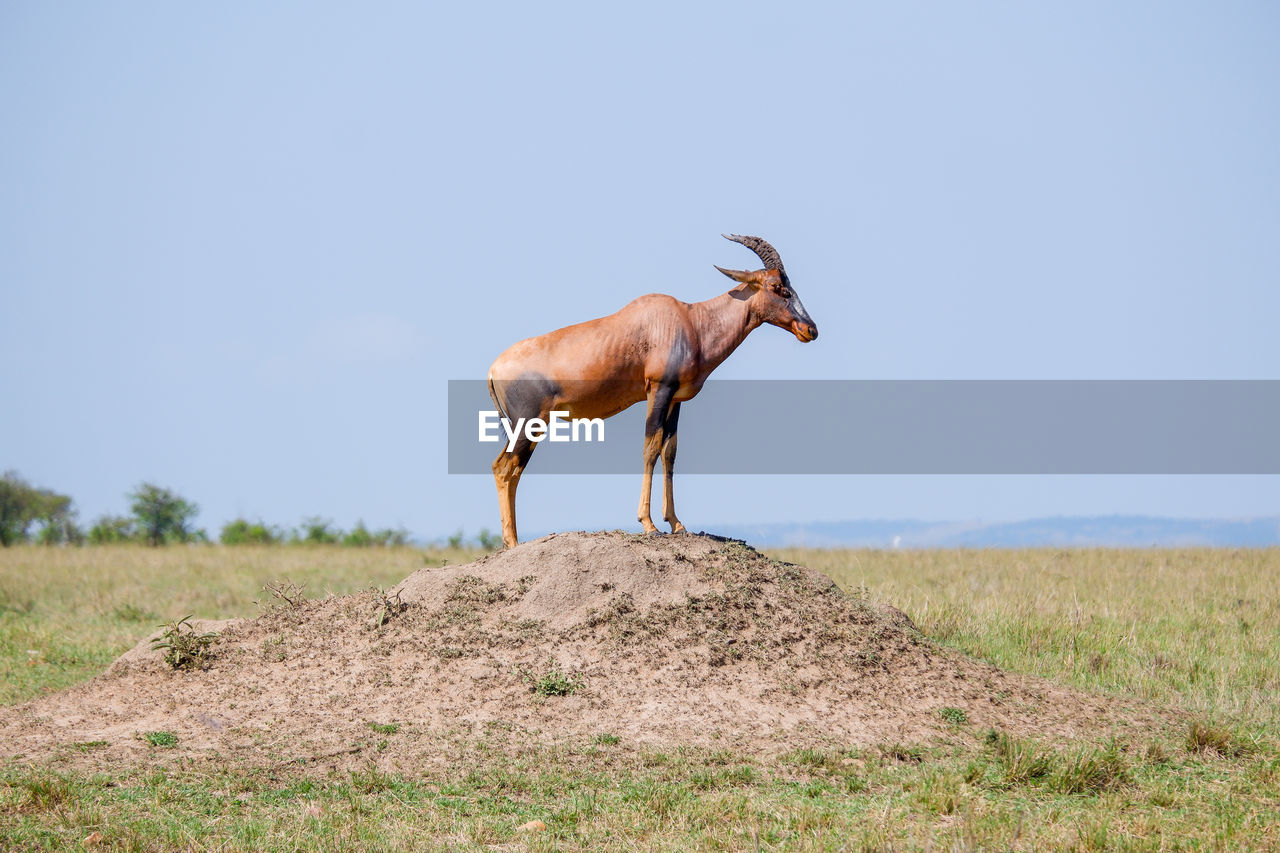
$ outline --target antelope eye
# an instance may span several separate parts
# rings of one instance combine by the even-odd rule
[[[791,291],[785,287],[780,287],[777,291],[778,296],[784,299],[790,299],[792,295]]]

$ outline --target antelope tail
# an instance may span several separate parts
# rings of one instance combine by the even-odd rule
[[[496,392],[491,374],[487,379],[487,385],[489,394],[493,402],[500,417],[510,425],[512,423],[508,417],[506,412]]]

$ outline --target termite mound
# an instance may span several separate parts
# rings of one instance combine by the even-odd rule
[[[1115,734],[1137,736],[1168,721],[1147,709],[1001,670],[931,641],[894,608],[846,593],[817,571],[767,558],[743,543],[705,535],[637,535],[616,532],[555,534],[458,567],[424,568],[391,589],[323,599],[278,600],[258,617],[199,627],[219,634],[205,668],[174,670],[145,640],[92,682],[0,712],[0,741],[5,755],[89,763],[225,761],[326,770],[375,764],[404,772],[455,761],[465,745],[483,741],[491,750],[591,743],[602,732],[633,748],[709,747],[772,755],[803,747],[917,743],[980,736],[992,729],[1033,738],[1100,741]],[[159,752],[137,736],[150,730],[175,733],[179,746]],[[101,748],[69,756],[65,744],[89,742]]]

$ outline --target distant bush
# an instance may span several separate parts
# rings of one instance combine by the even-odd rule
[[[92,544],[111,544],[131,541],[135,539],[136,533],[133,520],[122,516],[103,515],[93,524],[88,533],[88,541]]]
[[[437,548],[457,550],[478,550],[491,551],[499,550],[504,546],[500,534],[491,531],[485,527],[481,527],[473,538],[468,536],[464,529],[460,528],[453,534],[432,541],[432,545]]]
[[[486,528],[481,528],[477,535],[477,543],[482,550],[489,551],[494,551],[500,549],[503,543],[500,536],[491,532]]]
[[[280,533],[275,527],[267,525],[260,521],[256,522],[250,522],[242,518],[238,518],[224,525],[219,536],[219,540],[222,544],[229,545],[258,544],[274,544],[280,542],[282,537]]]
[[[404,528],[386,528],[378,530],[370,530],[361,519],[351,531],[345,532],[340,528],[334,526],[330,520],[315,516],[304,519],[300,527],[286,540],[294,544],[337,544],[347,547],[394,547],[407,545],[409,534]]]
[[[406,545],[408,542],[409,533],[406,529],[402,528],[384,529],[375,533],[374,536],[375,544],[381,545],[387,547],[397,547]]]
[[[342,535],[341,531],[332,527],[332,521],[316,516],[304,519],[294,541],[310,544],[334,544],[340,541]]]
[[[468,539],[463,529],[458,529],[455,533],[435,542],[437,546],[456,550],[476,548],[486,551],[493,551],[500,550],[503,546],[502,538],[499,534],[492,532],[483,526],[476,534],[474,539]]]
[[[0,476],[0,546],[22,543],[96,545],[142,541],[151,546],[172,543],[209,543],[209,533],[193,524],[200,507],[168,489],[144,481],[127,494],[132,515],[103,514],[86,531],[77,525],[71,497],[31,485],[12,470]],[[404,527],[371,529],[362,520],[348,533],[333,525],[330,519],[310,515],[296,528],[285,528],[239,517],[223,524],[217,540],[225,545],[259,544],[338,544],[349,547],[398,547],[408,544],[410,534]],[[479,533],[482,546],[491,549],[498,538],[483,530]],[[463,532],[458,530],[455,547],[463,547]]]
[[[42,525],[35,537],[35,541],[43,545],[58,545],[62,544],[75,545],[83,545],[87,534],[76,523],[73,517],[63,517],[50,520]]]
[[[356,526],[353,530],[342,537],[341,544],[347,547],[368,547],[374,544],[373,536],[367,529],[362,520],[357,522]]]
[[[407,543],[408,532],[402,528],[396,529],[387,528],[375,531],[368,530],[362,521],[358,521],[356,527],[350,532],[342,536],[341,545],[349,547],[386,547],[401,546]]]

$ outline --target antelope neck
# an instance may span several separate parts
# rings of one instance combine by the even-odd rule
[[[691,318],[698,335],[704,370],[709,372],[725,360],[760,322],[750,311],[749,300],[736,298],[731,291],[711,299],[693,304],[690,311]]]

